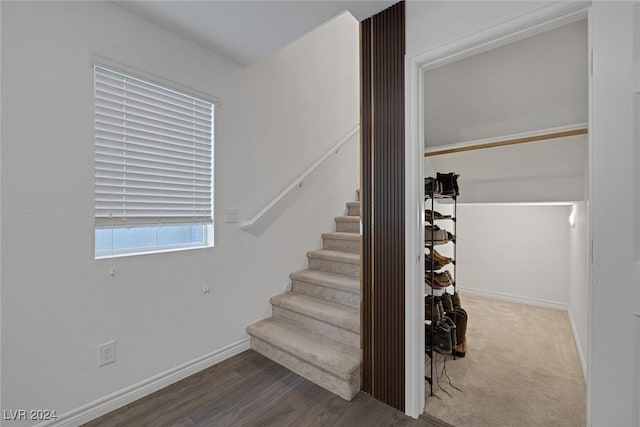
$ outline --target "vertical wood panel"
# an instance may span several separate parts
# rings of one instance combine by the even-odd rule
[[[404,315],[404,255],[404,82],[405,18],[404,2],[400,2],[361,23],[361,108],[362,166],[361,193],[363,210],[362,269],[362,347],[363,351],[362,388],[375,398],[404,411],[405,340]]]

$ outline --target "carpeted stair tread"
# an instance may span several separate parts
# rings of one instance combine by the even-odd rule
[[[352,241],[360,241],[360,234],[356,233],[348,232],[329,232],[325,233],[322,233],[321,237],[324,239],[347,240]]]
[[[308,269],[291,273],[289,278],[293,281],[296,281],[308,283],[326,287],[354,294],[360,294],[360,281],[357,279],[341,275],[326,272],[318,270],[312,270]]]
[[[334,218],[336,222],[340,222],[359,223],[360,221],[360,216],[339,216]]]
[[[360,318],[358,310],[344,305],[326,301],[297,292],[289,292],[270,298],[271,304],[294,312],[329,324],[344,329],[354,332],[359,333],[360,327]]]
[[[321,249],[307,252],[307,257],[312,258],[321,259],[329,261],[335,261],[347,263],[352,264],[360,264],[360,255],[356,253],[352,253],[340,251]]]
[[[359,201],[355,201],[357,202],[349,202],[346,204],[347,210],[347,215],[350,216],[356,216],[360,217],[361,215],[361,205]]]
[[[340,226],[344,223],[339,223],[341,225],[336,227],[341,229],[335,232],[327,233],[322,233],[323,249],[347,252],[352,253],[360,253],[360,242],[361,240],[359,232],[359,224],[353,224],[353,226],[347,227]]]
[[[360,366],[358,350],[300,328],[287,322],[272,318],[268,318],[253,324],[247,327],[248,334],[256,338],[269,343],[274,346],[345,381],[351,381],[359,372]]]

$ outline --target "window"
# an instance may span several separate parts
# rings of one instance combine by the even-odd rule
[[[94,69],[94,106],[95,190],[94,194],[95,214],[95,257],[100,258],[213,246],[213,139],[214,105],[210,102],[110,69],[96,65]]]

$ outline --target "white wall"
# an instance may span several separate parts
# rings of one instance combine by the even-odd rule
[[[587,98],[588,56],[586,20],[582,20],[457,61],[424,73],[424,98],[425,148],[488,138],[497,138],[520,133],[535,131],[587,122]]]
[[[586,377],[586,361],[588,337],[588,314],[589,308],[588,293],[588,263],[587,212],[586,202],[577,202],[573,206],[575,219],[574,227],[569,229],[569,263],[570,267],[569,282],[568,309],[583,371]]]
[[[424,158],[430,159],[433,167],[426,169],[428,174],[435,175],[435,171],[455,171],[460,174],[459,181],[462,190],[458,201],[468,203],[560,202],[584,200],[584,161],[587,151],[587,136],[573,136],[572,137],[486,149],[442,154]]]
[[[2,306],[2,409],[37,408],[54,409],[61,414],[246,338],[245,326],[270,314],[269,297],[284,291],[289,272],[305,267],[305,251],[320,247],[320,233],[333,229],[332,219],[343,212],[345,202],[353,198],[358,179],[358,143],[353,140],[305,184],[305,188],[288,201],[262,234],[253,235],[240,231],[235,224],[216,223],[216,248],[116,259],[116,276],[109,277],[110,260],[93,260],[93,178],[92,71],[88,63],[91,52],[223,98],[216,116],[216,217],[222,219],[223,207],[239,207],[243,221],[252,216],[359,121],[358,30],[356,21],[346,14],[248,69],[240,69],[231,62],[107,2],[23,3],[2,2]],[[117,341],[117,363],[97,368],[97,345],[113,339]],[[208,295],[201,291],[205,284],[212,290]]]
[[[568,220],[571,206],[563,205],[501,205],[463,204],[458,206],[457,237],[457,284],[461,289],[484,293],[488,296],[513,297],[560,308],[568,305],[570,272],[569,253],[570,248],[569,235],[570,226]]]

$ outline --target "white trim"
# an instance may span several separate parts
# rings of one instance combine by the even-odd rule
[[[634,349],[634,377],[635,379],[633,389],[634,387],[634,408],[633,412],[634,424],[636,426],[640,426],[640,315],[636,314],[634,316],[634,332],[635,342],[633,343]]]
[[[245,231],[254,227],[274,208],[288,195],[297,188],[301,188],[306,178],[328,159],[332,155],[338,153],[343,145],[350,140],[360,129],[359,123],[353,129],[311,166],[299,176],[286,188],[253,217],[249,220],[243,222],[239,224],[240,228]]]
[[[38,424],[36,427],[44,426],[67,427],[77,426],[88,422],[150,394],[222,361],[249,349],[250,345],[249,336],[215,351],[165,371],[82,406],[59,415],[57,420]]]
[[[211,103],[218,107],[220,106],[221,102],[220,98],[177,82],[167,79],[147,71],[142,70],[102,56],[94,53],[89,53],[89,63],[92,68],[96,65],[124,73],[130,74],[134,77],[138,77],[160,85],[186,94]]]
[[[424,410],[425,398],[424,379],[425,375],[424,358],[424,326],[415,319],[424,319],[423,287],[415,284],[424,283],[424,215],[424,187],[422,183],[424,174],[424,163],[422,155],[416,156],[414,148],[416,144],[421,147],[418,129],[421,125],[420,121],[416,121],[413,115],[407,113],[405,127],[406,137],[405,148],[405,336],[405,412],[409,417],[418,418]],[[405,111],[410,112],[413,105],[421,105],[421,97],[411,84],[405,84]],[[417,67],[411,58],[407,57],[405,61],[405,82],[412,82],[418,78]]]
[[[592,353],[595,349],[591,350],[592,340],[592,306],[594,289],[593,258],[593,247],[592,232],[593,228],[591,199],[593,200],[592,194],[593,184],[593,141],[592,132],[588,132],[588,177],[587,175],[588,187],[586,204],[587,216],[587,235],[588,257],[587,282],[588,280],[587,327],[587,339],[586,370],[587,374],[586,387],[586,425],[591,426],[592,377],[591,374]],[[593,12],[589,8],[587,22],[588,51],[590,62],[588,77],[588,120],[590,129],[593,122],[593,33],[592,27],[593,19]]]
[[[525,15],[470,35],[446,45],[415,55],[414,59],[422,72],[438,68],[480,53],[515,42],[552,29],[578,21],[587,17],[587,11],[591,4],[591,1],[579,1],[573,2],[557,1]]]
[[[573,131],[588,128],[588,123],[579,123],[575,124],[550,128],[549,128],[526,132],[476,140],[464,141],[453,143],[428,147],[424,149],[425,154],[446,150],[465,148],[488,143],[498,143],[498,142],[535,136],[543,134],[549,134]],[[552,139],[537,141],[535,142],[552,142],[560,139],[586,137],[585,135],[572,135],[570,136],[564,136]],[[496,147],[499,148],[505,148],[509,146],[505,146],[503,147]]]
[[[464,287],[458,287],[459,292],[467,294],[484,297],[519,303],[546,308],[568,311],[568,304],[560,302],[552,301],[531,297],[519,296],[511,294]]]
[[[570,308],[568,308],[568,315],[575,342],[576,348],[582,369],[586,385],[587,377],[587,368],[585,356],[582,347],[581,342],[579,337],[574,319]]]
[[[424,135],[422,113],[423,76],[425,70],[436,68],[473,55],[588,17],[588,12],[591,2],[579,2],[555,2],[530,13],[429,51],[405,57],[405,108],[406,114],[405,167],[406,191],[405,195],[406,223],[405,233],[406,237],[405,290],[405,413],[409,416],[416,418],[422,413],[424,406],[424,354],[422,350],[424,343],[423,308],[420,282],[424,274],[421,262],[412,262],[423,259],[423,243],[415,240],[424,233],[416,218],[423,216],[423,200],[422,175],[424,152]]]
[[[548,202],[477,202],[479,203],[471,202],[458,202],[457,205],[460,206],[525,206],[571,206],[577,203],[584,202],[579,200],[574,201]]]

